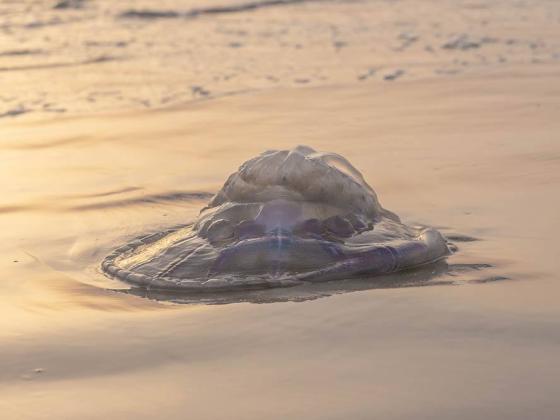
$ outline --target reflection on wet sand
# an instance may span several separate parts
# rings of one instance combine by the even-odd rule
[[[12,210],[0,213],[1,296],[0,341],[0,409],[4,417],[16,419],[87,418],[184,419],[185,415],[198,419],[373,418],[396,419],[555,418],[558,412],[560,328],[557,244],[560,235],[558,187],[560,180],[557,134],[560,130],[558,76],[560,71],[555,64],[536,64],[455,77],[407,81],[405,76],[392,83],[285,89],[201,102],[162,111],[139,111],[71,117],[32,123],[12,120],[2,125],[1,134],[12,147],[19,139],[48,148],[1,148],[0,179],[4,180],[0,205]],[[158,295],[136,296],[136,291],[103,276],[98,265],[111,250],[134,237],[193,220],[206,199],[161,199],[169,193],[215,192],[239,162],[268,148],[288,148],[300,143],[339,152],[360,167],[387,207],[398,212],[406,223],[436,226],[459,247],[446,263],[401,275],[312,285],[290,290],[252,292],[227,305],[175,304]],[[55,142],[73,136],[90,136],[91,141]],[[227,303],[211,297],[196,303]]]
[[[259,304],[279,302],[302,302],[329,297],[333,295],[376,289],[436,286],[446,286],[482,283],[507,280],[505,276],[488,274],[486,270],[494,268],[488,264],[448,264],[444,261],[388,275],[370,277],[364,276],[348,279],[316,283],[312,283],[286,288],[275,289],[235,291],[226,293],[206,292],[194,292],[154,290],[136,287],[128,289],[117,289],[116,291],[126,293],[156,301],[183,304],[205,304],[214,305],[246,302]]]

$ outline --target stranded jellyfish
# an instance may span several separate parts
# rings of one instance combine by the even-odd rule
[[[316,282],[346,279],[356,276],[386,274],[434,262],[447,256],[449,251],[446,241],[438,231],[432,228],[418,228],[403,224],[397,215],[383,208],[373,190],[358,171],[343,157],[334,153],[317,152],[309,147],[299,146],[291,150],[271,150],[243,163],[237,172],[231,174],[221,189],[202,210],[194,222],[138,238],[118,248],[103,260],[102,269],[112,277],[151,289],[198,291],[213,291],[292,286],[307,282]]]

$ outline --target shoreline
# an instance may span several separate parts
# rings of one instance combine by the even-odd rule
[[[75,419],[133,419],[268,420],[383,419],[392,420],[557,418],[560,408],[556,392],[560,387],[560,328],[558,238],[560,234],[560,62],[532,63],[532,59],[556,52],[557,3],[544,0],[526,4],[499,0],[490,4],[459,0],[427,1],[411,9],[412,0],[314,4],[292,13],[292,6],[216,17],[182,27],[178,19],[115,24],[114,16],[132,6],[130,1],[85,0],[83,10],[69,9],[63,24],[39,26],[63,11],[43,12],[46,3],[35,3],[28,14],[10,14],[15,29],[0,46],[0,66],[34,64],[36,60],[83,59],[137,49],[139,61],[114,60],[78,68],[0,73],[10,92],[0,92],[0,114],[13,105],[66,108],[66,113],[30,113],[0,120],[0,179],[4,180],[0,197],[0,300],[0,410],[6,418],[17,420]],[[458,250],[439,266],[428,266],[392,277],[359,278],[280,290],[255,291],[220,299],[135,293],[128,285],[105,277],[99,267],[104,258],[129,239],[189,222],[243,161],[268,149],[287,149],[300,144],[342,154],[362,173],[386,209],[396,212],[407,225],[430,225],[455,240]],[[441,55],[497,58],[504,47],[526,64],[502,63],[475,69],[471,61],[466,72],[447,76],[406,73],[389,82],[382,79],[403,66],[369,72],[376,62],[425,63],[427,40],[438,46],[454,41]],[[144,107],[140,101],[163,97],[179,89],[186,94],[164,108]],[[221,88],[251,86],[251,92],[211,99]],[[216,74],[224,75],[248,57],[254,59],[231,80],[213,79]],[[92,92],[113,92],[90,108],[79,108]],[[99,16],[97,24],[69,21],[75,16]],[[176,0],[163,0],[161,7],[177,10]],[[105,105],[125,105],[122,110],[103,111]],[[26,3],[15,2],[1,7],[14,10]],[[277,70],[278,81],[260,78]],[[192,103],[191,85],[202,88]],[[65,31],[86,35],[67,40]],[[321,86],[293,81],[311,78]],[[135,0],[138,10],[150,0]],[[18,50],[36,53],[3,55]]]

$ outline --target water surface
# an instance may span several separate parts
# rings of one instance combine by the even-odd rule
[[[558,17],[554,2],[510,3],[447,2],[432,19],[486,29],[476,32],[480,38],[495,30],[503,42],[463,49],[467,40],[438,50],[438,59],[449,60],[445,54],[481,54],[493,48],[508,49],[507,39],[546,40],[542,46],[510,47],[520,60],[476,66],[454,74],[435,73],[435,66],[405,67],[397,51],[367,55],[345,48],[320,57],[333,61],[329,82],[258,86],[251,72],[251,92],[199,101],[180,100],[164,105],[137,106],[127,99],[119,105],[84,101],[93,79],[129,94],[138,88],[133,76],[106,72],[116,59],[69,68],[0,71],[3,95],[17,98],[1,102],[7,112],[20,106],[33,111],[2,117],[0,128],[0,232],[0,301],[0,410],[9,419],[102,418],[288,419],[436,419],[552,419],[558,417],[560,326],[558,263],[560,160],[560,90],[553,38],[547,40]],[[278,295],[256,294],[205,300],[128,293],[128,286],[102,276],[98,265],[109,251],[133,237],[192,220],[208,198],[243,161],[269,148],[288,148],[301,143],[344,155],[359,169],[378,194],[384,206],[398,213],[405,223],[433,225],[449,236],[477,239],[458,242],[459,250],[447,262],[453,269],[433,267],[397,278],[366,279]],[[312,15],[329,21],[344,20],[343,14],[332,17],[331,2],[309,2],[190,20],[175,17],[125,20],[139,31],[135,36],[165,43],[153,25],[185,25],[196,34],[196,25],[217,25],[213,19],[234,19],[238,25],[267,23],[259,19],[309,23]],[[35,45],[56,24],[21,28],[31,22],[44,22],[44,2],[31,2],[37,15],[12,12],[20,3],[0,2],[12,20],[1,29],[22,42],[6,41],[1,50],[48,48],[57,42]],[[142,100],[158,96],[158,83],[169,83],[173,91],[194,84],[191,72],[176,71],[180,78],[163,78],[164,59],[139,53],[133,64],[154,78],[154,93],[141,94]],[[394,16],[425,26],[432,20],[417,20],[405,1],[335,3],[336,8],[366,7],[393,22],[376,28],[396,28]],[[252,51],[256,70],[268,65],[295,78],[326,49],[310,49],[308,59],[289,57],[295,68],[284,68]],[[119,13],[145,6],[122,1],[122,8],[74,25],[108,23],[128,37],[132,32],[121,28]],[[93,16],[109,3],[92,1],[77,9],[51,9],[54,16]],[[386,70],[365,81],[359,78],[368,68],[353,65],[366,57],[377,57]],[[47,113],[36,97],[38,86],[67,112]],[[3,66],[36,65],[36,55],[11,53]],[[168,3],[161,10],[188,11],[197,5]],[[506,17],[507,24],[480,26],[483,19]],[[394,80],[383,78],[401,67],[408,71]],[[223,66],[201,66],[207,78]],[[297,6],[309,16],[287,14]],[[412,77],[411,67],[430,70]],[[547,60],[532,56],[546,49]],[[307,41],[323,32],[309,30]],[[157,63],[158,73],[142,60]],[[122,40],[107,31],[111,42]],[[400,64],[388,69],[391,57]],[[71,42],[92,41],[75,36]],[[242,89],[242,83],[222,91]],[[437,47],[451,40],[445,35]]]

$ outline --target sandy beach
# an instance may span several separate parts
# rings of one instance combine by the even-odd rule
[[[5,419],[411,419],[556,419],[560,414],[557,392],[560,385],[560,330],[558,237],[560,233],[560,83],[559,7],[554,1],[425,1],[393,1],[222,3],[123,1],[0,2],[0,232],[0,300],[0,409]],[[111,250],[134,237],[192,220],[239,164],[265,150],[291,148],[301,143],[347,156],[375,189],[383,206],[399,214],[406,223],[435,226],[459,247],[444,265],[390,276],[328,283],[279,291],[269,290],[204,297],[131,293],[128,284],[103,276],[99,264]]]

